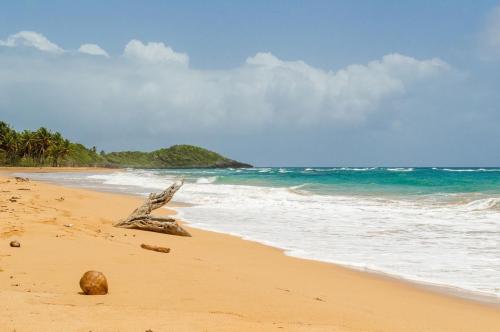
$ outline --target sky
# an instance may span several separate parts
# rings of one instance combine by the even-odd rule
[[[107,151],[130,150],[151,150],[176,144],[197,144],[238,160],[261,166],[500,166],[500,1],[146,1],[21,1],[0,2],[0,118],[19,130],[46,126],[75,141]]]

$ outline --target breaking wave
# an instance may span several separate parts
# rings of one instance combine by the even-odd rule
[[[388,171],[395,172],[410,172],[414,171],[414,168],[387,168]]]
[[[209,184],[213,183],[217,180],[217,176],[213,176],[209,177],[202,177],[197,179],[196,182],[196,183],[201,184]]]
[[[482,198],[484,199],[480,199],[472,201],[464,205],[464,210],[469,211],[479,211],[492,209],[495,210],[500,210],[500,198]]]
[[[478,168],[470,169],[458,169],[442,168],[443,169],[434,168],[432,169],[439,170],[449,172],[500,172],[500,169]]]

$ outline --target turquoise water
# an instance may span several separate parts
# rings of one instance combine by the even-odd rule
[[[496,195],[500,194],[500,168],[352,168],[270,168],[203,170],[196,169],[188,170],[165,170],[157,171],[158,175],[162,173],[183,176],[189,181],[205,182],[224,184],[236,184],[279,187],[289,187],[300,186],[300,189],[320,194],[336,194],[395,195],[426,195],[440,193],[480,193]]]

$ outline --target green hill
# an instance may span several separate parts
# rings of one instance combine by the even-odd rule
[[[216,153],[200,147],[189,145],[175,145],[168,148],[159,149],[152,152],[127,151],[121,152],[112,152],[104,155],[107,161],[109,166],[124,167],[149,168],[220,168],[231,167],[235,168],[242,167],[251,167],[251,165],[238,162],[224,157]]]
[[[80,166],[113,167],[118,168],[122,167],[139,168],[221,168],[230,167],[234,168],[245,167],[251,167],[251,165],[235,161],[203,148],[190,145],[176,145],[150,152],[130,151],[103,153],[97,153],[95,147],[90,149],[78,143],[74,143],[62,137],[60,133],[55,133],[43,127],[35,131],[26,130],[22,132],[17,132],[4,122],[0,121],[0,165],[13,166],[64,166],[75,167]]]

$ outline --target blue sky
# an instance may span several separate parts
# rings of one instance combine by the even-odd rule
[[[200,1],[180,2],[148,1],[146,5],[138,1],[79,1],[11,1],[0,4],[0,118],[18,128],[35,128],[42,125],[58,130],[68,137],[107,150],[136,149],[146,150],[177,143],[199,144],[238,159],[259,165],[458,165],[500,166],[500,98],[497,93],[500,83],[500,3],[496,1]]]
[[[325,69],[332,69],[353,63],[366,62],[392,52],[396,52],[425,58],[440,55],[461,61],[473,44],[488,12],[497,5],[498,1],[456,1],[224,1],[148,1],[146,6],[143,1],[74,1],[70,4],[66,1],[17,1],[3,2],[0,14],[0,30],[6,35],[23,30],[38,31],[70,49],[78,46],[85,40],[91,40],[100,45],[106,46],[110,53],[121,54],[124,45],[132,38],[147,41],[162,41],[180,51],[188,53],[197,68],[226,68],[239,65],[250,55],[264,50],[286,59],[299,59]]]

